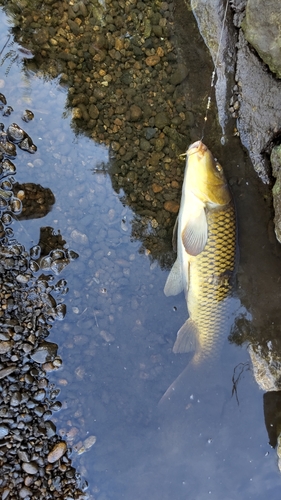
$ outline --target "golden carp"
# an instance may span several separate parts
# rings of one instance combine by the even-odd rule
[[[173,235],[177,237],[177,258],[166,281],[164,292],[166,296],[175,295],[184,290],[186,298],[189,317],[179,331],[173,349],[175,353],[195,351],[192,363],[199,364],[202,360],[215,358],[219,351],[229,323],[229,305],[235,268],[237,239],[236,234],[236,221],[234,203],[221,166],[213,157],[210,151],[200,140],[190,146],[187,152],[187,160],[182,191],[182,196],[178,218]]]

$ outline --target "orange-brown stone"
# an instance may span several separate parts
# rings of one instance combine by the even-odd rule
[[[179,209],[179,203],[173,200],[169,200],[164,203],[164,209],[169,212],[174,213],[178,213]]]

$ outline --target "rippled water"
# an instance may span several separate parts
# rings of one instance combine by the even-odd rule
[[[186,305],[183,295],[167,299],[162,292],[172,257],[169,242],[175,216],[172,212],[160,217],[157,204],[148,215],[146,205],[138,202],[118,179],[120,165],[114,161],[108,138],[98,143],[73,124],[67,93],[67,81],[61,86],[61,75],[52,79],[37,70],[25,69],[17,45],[12,45],[14,53],[2,63],[0,76],[1,90],[14,110],[10,118],[2,118],[6,125],[14,121],[20,124],[22,111],[27,108],[34,112],[35,119],[23,126],[39,149],[35,155],[18,154],[16,179],[18,183],[34,182],[51,189],[56,201],[51,210],[44,218],[17,221],[13,225],[16,237],[27,249],[38,243],[41,226],[50,226],[61,233],[67,245],[80,255],[61,273],[68,283],[69,291],[65,298],[67,313],[64,321],[53,326],[50,341],[58,343],[64,366],[48,375],[61,389],[60,399],[64,409],[55,415],[56,428],[75,450],[81,449],[82,443],[88,436],[96,436],[96,444],[83,454],[74,452],[74,464],[89,481],[89,493],[98,500],[187,498],[250,499],[279,498],[281,477],[277,467],[276,452],[269,446],[263,411],[262,395],[250,371],[249,358],[246,348],[226,342],[220,362],[209,380],[204,380],[204,373],[190,374],[206,392],[203,403],[197,399],[183,400],[179,395],[161,411],[156,405],[169,385],[186,366],[190,356],[175,356],[171,351],[176,332],[186,318]],[[259,325],[262,330],[265,317],[270,322],[268,294],[277,289],[276,281],[268,283],[276,273],[280,251],[267,243],[267,224],[270,214],[269,203],[264,203],[259,191],[264,189],[249,171],[237,138],[231,138],[229,146],[231,155],[217,144],[216,149],[222,152],[222,164],[227,163],[229,156],[234,157],[227,169],[237,201],[241,248],[241,263],[239,271],[239,286],[240,298],[251,313],[264,304],[266,308]],[[1,11],[2,33],[0,39],[1,47],[6,43],[9,23]],[[177,165],[173,171],[177,173],[179,186],[174,183],[175,196],[179,196],[181,168]],[[277,299],[271,302],[272,317],[278,322]],[[241,373],[237,387],[237,397],[232,394],[234,373],[236,377]],[[190,102],[185,108],[205,108],[200,99],[198,103]],[[262,281],[266,293],[264,298],[256,292]],[[162,242],[157,246],[162,235],[153,230],[158,227],[163,220]],[[196,46],[197,62],[201,65],[199,57],[204,48]],[[188,142],[197,131],[189,131]],[[251,217],[254,222],[249,230],[247,224]],[[190,90],[193,100],[197,93]],[[145,199],[152,206],[153,199]],[[273,263],[266,266],[266,259]]]

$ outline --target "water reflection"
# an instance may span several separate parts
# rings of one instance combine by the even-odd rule
[[[134,236],[141,239],[153,258],[157,258],[165,268],[164,251],[171,262],[167,243],[178,210],[183,168],[177,156],[186,149],[190,142],[201,134],[201,124],[196,121],[195,115],[200,101],[206,98],[208,81],[201,80],[200,89],[194,90],[193,82],[199,78],[202,64],[210,65],[208,58],[200,48],[202,43],[195,28],[195,22],[185,8],[180,7],[178,15],[189,27],[189,36],[194,37],[194,46],[187,43],[185,52],[176,51],[176,45],[172,3],[156,2],[148,6],[132,0],[125,2],[96,2],[79,2],[72,5],[65,3],[55,6],[45,3],[42,9],[37,1],[21,10],[16,5],[4,7],[13,19],[15,27],[10,30],[16,42],[32,53],[34,57],[23,61],[23,68],[27,75],[32,71],[47,78],[59,78],[62,85],[67,87],[66,117],[68,110],[72,117],[71,125],[76,135],[82,132],[110,148],[110,173],[115,191],[123,191],[123,201],[137,213],[134,223]],[[185,45],[186,33],[180,28],[176,38]],[[7,47],[4,51],[3,59],[13,60],[15,49],[12,55],[8,56]],[[38,7],[38,13],[33,20],[33,13]]]
[[[1,243],[0,247],[1,293],[0,322],[1,326],[0,341],[0,380],[1,394],[0,417],[0,463],[1,467],[0,490],[3,498],[12,497],[16,491],[20,498],[37,496],[46,498],[53,498],[53,494],[71,495],[82,500],[86,498],[84,492],[87,488],[87,484],[72,466],[71,451],[64,440],[58,436],[52,415],[63,406],[57,399],[60,390],[48,381],[47,372],[60,368],[63,360],[57,355],[58,345],[47,340],[53,322],[64,318],[66,311],[64,296],[67,291],[66,281],[61,279],[54,283],[54,275],[43,272],[38,277],[38,271],[52,271],[58,275],[70,261],[75,252],[68,251],[68,260],[63,249],[65,242],[60,235],[55,235],[52,228],[41,228],[40,242],[29,251],[14,238],[12,226],[22,209],[20,199],[32,198],[43,205],[44,214],[33,203],[22,215],[21,219],[37,217],[44,215],[48,212],[44,206],[42,192],[50,194],[50,203],[54,202],[52,192],[34,184],[18,185],[14,190],[16,167],[7,157],[11,157],[11,147],[7,149],[8,137],[15,149],[12,156],[16,157],[16,144],[20,147],[24,138],[29,137],[18,125],[12,124],[5,129],[3,124],[1,133],[3,150],[0,167],[1,175],[0,197],[5,203],[1,205]],[[42,265],[46,248],[51,262],[48,268]],[[12,135],[11,128],[17,133]]]
[[[25,125],[39,150],[26,161],[26,153],[19,151],[16,164],[18,184],[27,190],[27,184],[48,185],[56,200],[44,220],[46,246],[40,233],[42,220],[21,220],[21,225],[14,225],[15,236],[27,248],[32,248],[33,261],[52,267],[53,256],[49,241],[54,235],[58,261],[66,259],[68,248],[59,237],[59,228],[70,247],[80,256],[63,270],[65,282],[42,279],[40,283],[51,310],[55,307],[50,295],[58,288],[61,304],[67,304],[67,314],[59,327],[52,323],[53,313],[49,315],[52,326],[50,342],[58,344],[63,363],[59,371],[48,374],[61,390],[60,397],[64,410],[56,419],[58,433],[82,455],[74,456],[74,462],[90,481],[90,493],[98,498],[195,498],[225,498],[225,490],[233,492],[232,498],[264,498],[265,490],[277,499],[280,484],[274,459],[267,446],[260,394],[247,371],[241,376],[237,391],[240,405],[231,397],[233,369],[241,362],[248,363],[248,352],[225,345],[220,364],[207,382],[203,372],[195,374],[190,383],[205,388],[205,404],[190,399],[185,406],[176,404],[163,415],[158,413],[157,402],[170,384],[185,367],[189,356],[175,357],[171,352],[176,330],[186,320],[186,307],[183,297],[167,299],[162,294],[165,279],[158,266],[169,267],[173,257],[170,240],[179,200],[183,170],[177,154],[201,133],[201,121],[210,80],[204,69],[209,62],[189,12],[177,1],[173,31],[172,3],[157,4],[108,2],[99,11],[99,4],[80,2],[71,5],[33,2],[22,8],[13,3],[16,42],[33,53],[33,59],[11,56],[8,77],[4,78],[10,56],[3,61],[1,83],[10,102],[19,102],[21,113],[15,109],[11,121],[19,121],[23,109],[31,108],[36,118]],[[262,319],[263,299],[258,292],[263,286],[269,302],[271,295],[266,263],[272,259],[271,250],[259,251],[267,239],[265,226],[269,204],[264,209],[237,139],[230,138],[227,150],[218,145],[216,125],[210,119],[208,136],[230,179],[238,206],[238,217],[241,230],[241,268],[238,276],[240,297],[247,310],[254,301]],[[253,224],[249,233],[248,222],[254,206],[261,225]],[[269,320],[280,297],[276,286],[274,304],[267,315]],[[175,43],[189,48],[178,59]],[[36,248],[39,239],[44,249],[39,257]],[[264,261],[263,272],[258,275],[255,268]],[[278,254],[271,271],[278,269]],[[20,80],[18,72],[21,66],[25,77]],[[37,355],[44,356],[44,344]]]

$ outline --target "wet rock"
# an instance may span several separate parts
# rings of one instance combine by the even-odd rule
[[[40,29],[36,29],[33,33],[33,38],[36,45],[41,45],[45,44],[48,40],[49,38],[49,33],[47,28],[38,28]]]
[[[0,164],[0,179],[1,179],[7,176],[16,174],[16,168],[14,164],[8,159],[4,159]]]
[[[19,497],[23,499],[27,497],[30,498],[31,498],[32,493],[31,489],[25,486],[19,490]]]
[[[8,352],[12,349],[14,342],[12,341],[0,341],[0,354],[4,354]]]
[[[47,437],[49,438],[53,437],[56,433],[56,427],[54,423],[52,421],[48,420],[45,424],[45,429]]]
[[[272,190],[273,197],[274,213],[275,213],[274,217],[275,233],[278,241],[281,242],[281,146],[275,146],[272,150],[270,158],[272,169],[272,173],[276,180]]]
[[[169,212],[177,214],[179,210],[179,203],[176,201],[172,200],[169,200],[164,203],[164,209]]]
[[[10,116],[13,111],[13,110],[12,106],[7,106],[3,112],[3,116]]]
[[[38,465],[34,462],[23,462],[22,465],[22,469],[27,473],[31,475],[33,475],[37,473],[38,471]]]
[[[11,366],[1,369],[0,370],[0,379],[2,379],[8,376],[13,373],[16,369],[16,365],[9,365]]]
[[[280,58],[281,48],[281,28],[280,24],[281,10],[281,4],[275,0],[267,0],[266,5],[266,9],[263,0],[248,0],[246,7],[246,15],[241,25],[247,40],[256,50],[261,58],[269,67],[271,71],[281,78],[281,62]]]
[[[32,139],[28,136],[27,136],[18,144],[19,148],[32,154],[34,154],[37,150],[37,146],[33,143]]]
[[[256,381],[260,388],[265,391],[279,391],[281,388],[281,359],[278,353],[278,351],[272,350],[272,346],[269,344],[262,350],[260,346],[250,345],[248,349],[250,354],[251,359],[253,368],[253,373]]]
[[[157,113],[155,117],[155,125],[158,129],[162,129],[166,126],[170,124],[170,120],[168,114],[164,111],[160,111],[162,112]]]
[[[171,84],[175,86],[180,84],[187,76],[189,72],[187,66],[186,68],[185,64],[179,64],[176,69],[171,76],[170,81]]]
[[[21,393],[17,391],[13,393],[11,398],[10,401],[10,405],[14,407],[19,405],[21,402],[22,396],[21,398]]]
[[[3,95],[5,94],[0,93],[0,102],[5,105],[7,104],[7,101],[5,96]]]
[[[25,110],[23,113],[22,118],[23,121],[27,122],[31,121],[34,117],[34,113],[33,112],[29,110]]]
[[[16,152],[16,147],[13,143],[9,142],[6,135],[0,135],[0,152],[7,157],[11,158],[15,158],[17,153]]]
[[[38,363],[42,364],[46,362],[47,361],[54,359],[57,354],[57,348],[58,348],[57,344],[49,342],[42,342],[35,351],[31,354],[31,358]]]
[[[163,187],[156,183],[153,183],[152,185],[152,189],[154,193],[158,193],[162,191],[163,189]]]
[[[152,56],[148,56],[145,60],[146,65],[150,67],[152,67],[156,65],[160,62],[160,57],[157,55],[150,55]]]
[[[140,107],[134,104],[130,107],[130,117],[131,121],[139,121],[141,119],[142,115],[142,111]]]
[[[0,424],[0,439],[2,439],[9,434],[9,428],[8,426],[4,424]]]
[[[60,459],[65,453],[67,449],[67,446],[65,442],[63,440],[55,445],[49,453],[47,457],[48,462],[50,463],[54,463]]]
[[[89,107],[89,114],[90,118],[94,119],[95,120],[97,119],[99,115],[99,111],[96,105],[92,104]]]
[[[71,237],[74,242],[78,244],[87,245],[88,243],[88,238],[86,234],[82,233],[81,232],[77,230],[73,230],[71,233]]]
[[[7,129],[7,136],[10,141],[14,143],[17,143],[22,141],[27,135],[25,131],[19,127],[16,123],[12,123]]]

